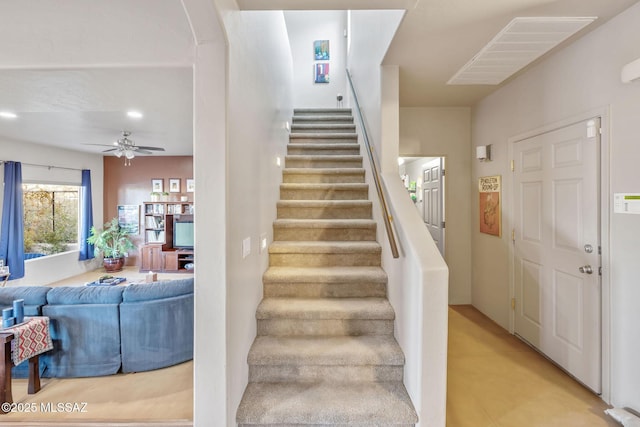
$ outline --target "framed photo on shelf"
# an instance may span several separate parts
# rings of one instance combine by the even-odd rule
[[[178,178],[170,178],[169,181],[169,192],[174,193],[179,193],[180,191],[180,179]]]
[[[193,178],[189,179],[186,179],[186,192],[194,192],[195,190],[195,182]]]
[[[161,193],[164,191],[163,184],[163,179],[153,179],[151,180],[152,188],[152,192],[157,193]]]

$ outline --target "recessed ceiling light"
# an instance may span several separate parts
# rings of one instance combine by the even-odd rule
[[[141,112],[132,110],[127,112],[127,116],[133,119],[140,119],[144,116],[143,115]]]
[[[5,111],[1,111],[3,112],[0,112],[0,117],[7,119],[16,119],[18,116],[14,113]]]

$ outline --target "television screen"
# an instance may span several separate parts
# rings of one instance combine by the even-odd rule
[[[176,220],[174,223],[174,227],[173,246],[176,248],[187,248],[192,249],[194,246],[194,225],[193,221],[182,221]]]

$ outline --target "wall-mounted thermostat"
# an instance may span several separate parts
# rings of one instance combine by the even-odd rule
[[[614,193],[614,213],[640,214],[640,193]]]

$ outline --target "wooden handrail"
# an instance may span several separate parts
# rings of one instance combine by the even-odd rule
[[[368,155],[370,162],[373,176],[384,220],[386,231],[390,245],[391,251],[394,258],[399,258],[398,248],[395,235],[391,224],[392,218],[389,212],[380,177],[378,170],[378,164],[376,155],[369,139],[361,109],[359,104],[357,94],[352,79],[352,77],[348,69],[346,69],[346,74],[353,96],[354,101],[363,135],[364,142],[366,146]]]

